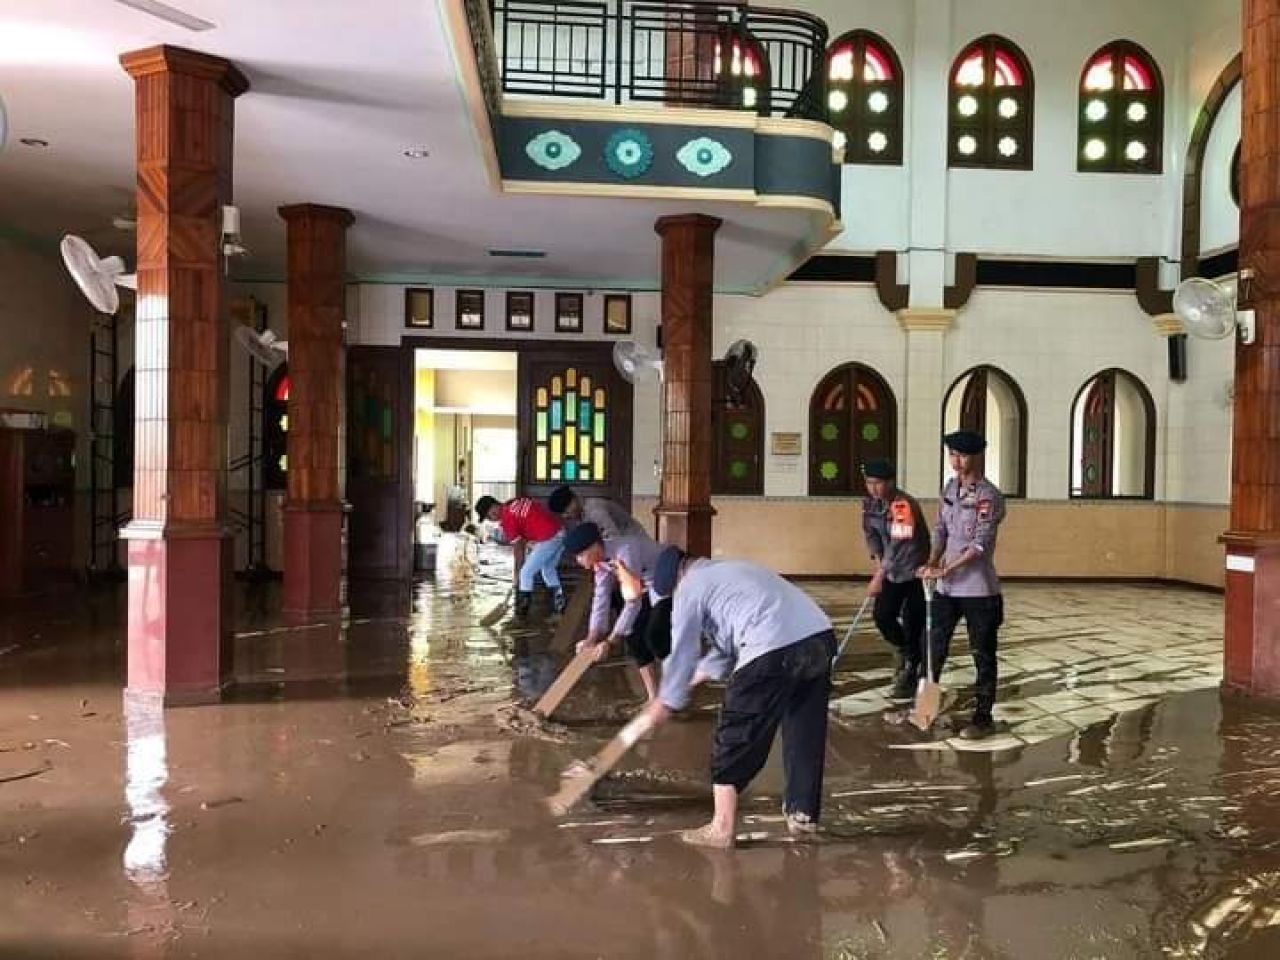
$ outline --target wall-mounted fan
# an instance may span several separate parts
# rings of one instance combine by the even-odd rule
[[[273,369],[287,358],[288,346],[287,341],[278,339],[271,331],[265,330],[260,333],[247,326],[239,326],[234,329],[234,338],[237,344],[255,360],[269,370]]]
[[[61,240],[60,251],[67,269],[88,300],[102,313],[113,315],[119,310],[119,297],[117,285],[136,290],[136,275],[126,273],[124,262],[119,256],[101,258],[87,242],[78,236],[68,234]]]
[[[643,381],[655,372],[659,380],[663,379],[664,365],[660,353],[656,350],[642,345],[634,341],[623,340],[615,343],[612,354],[614,365],[625,380],[633,384]]]
[[[1217,282],[1197,277],[1182,281],[1173,294],[1173,311],[1179,317],[1188,333],[1198,338],[1208,340],[1221,340],[1237,332],[1243,344],[1253,344],[1256,332],[1254,310],[1237,310],[1237,284],[1252,280],[1252,271],[1240,271],[1237,280]]]
[[[758,349],[750,340],[740,339],[731,344],[724,357],[725,373],[726,399],[730,405],[737,407],[745,405],[758,355]]]

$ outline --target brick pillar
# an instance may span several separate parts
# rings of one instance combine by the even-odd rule
[[[234,65],[223,59],[170,46],[159,46],[124,54],[120,63],[135,80],[137,163],[136,433],[133,519],[121,533],[128,542],[128,694],[162,699],[166,704],[216,701],[230,667],[230,600],[231,541],[227,521],[226,483],[229,368],[223,268],[220,257],[221,205],[231,202],[234,101],[249,85]]]
[[[1257,339],[1252,345],[1236,345],[1230,530],[1222,537],[1226,547],[1225,687],[1268,698],[1280,696],[1280,377],[1280,188],[1280,0],[1244,0],[1243,94],[1240,191],[1240,265],[1256,271],[1249,295],[1257,315]]]
[[[284,611],[296,615],[332,614],[340,609],[341,545],[341,505],[339,493],[339,452],[343,402],[343,321],[345,309],[345,233],[354,218],[347,209],[305,204],[279,208],[287,226],[288,330],[290,393],[288,404],[289,428],[287,435],[287,492],[284,507]]]
[[[703,556],[710,556],[713,510],[711,506],[712,334],[714,236],[722,221],[712,217],[695,214],[660,218],[654,227],[662,239],[662,318],[665,370],[662,402],[665,410],[665,433],[662,437],[663,469],[659,503],[655,510],[658,521],[658,539]]]

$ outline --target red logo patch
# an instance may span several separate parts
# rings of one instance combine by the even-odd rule
[[[977,515],[979,519],[984,520],[989,519],[991,515],[993,506],[993,502],[988,499],[980,499],[977,504]]]

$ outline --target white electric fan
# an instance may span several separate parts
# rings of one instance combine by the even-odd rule
[[[118,286],[136,290],[136,275],[126,273],[124,262],[119,256],[101,258],[87,242],[78,236],[68,234],[61,240],[60,249],[65,265],[82,292],[95,308],[105,314],[113,315],[119,310],[119,299]]]
[[[278,339],[270,330],[258,332],[247,326],[241,325],[234,330],[234,340],[243,349],[257,362],[269,370],[273,369],[286,359],[288,350],[287,341]]]
[[[658,351],[629,340],[615,342],[612,353],[614,365],[624,379],[629,383],[634,384],[645,381],[655,374],[660,383],[664,381],[664,361]],[[665,398],[659,397],[659,431],[658,454],[655,458],[654,467],[655,477],[661,478],[663,467],[663,445],[665,441],[665,429],[666,409]]]
[[[1197,276],[1181,282],[1173,294],[1173,309],[1188,333],[1200,339],[1222,340],[1237,332],[1243,344],[1253,344],[1256,332],[1254,310],[1237,310],[1237,280],[1233,279],[1217,283]],[[1238,277],[1246,281],[1252,278],[1251,271],[1243,271]]]
[[[740,339],[731,344],[724,357],[726,395],[725,399],[732,405],[738,407],[745,405],[754,370],[758,357],[758,348],[750,340]]]

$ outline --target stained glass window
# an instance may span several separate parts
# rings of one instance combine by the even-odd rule
[[[725,368],[723,361],[717,361],[713,368],[713,390],[712,423],[713,451],[712,494],[763,495],[764,431],[764,399],[757,383],[752,380],[740,403],[735,403],[730,396],[724,376]]]
[[[1152,499],[1154,491],[1155,410],[1149,391],[1136,377],[1124,370],[1112,368],[1096,374],[1079,390],[1072,408],[1072,462],[1070,495],[1074,498],[1099,499],[1123,498]]]
[[[826,375],[815,390],[810,403],[810,454],[809,493],[815,496],[858,496],[866,494],[861,464],[872,458],[896,459],[896,401],[886,382],[872,368],[856,363],[849,363],[835,369]]]
[[[901,165],[902,159],[903,99],[903,71],[895,52],[883,39],[868,31],[856,30],[839,38],[830,46],[828,54],[828,120],[836,130],[835,145],[844,149],[845,163]]]
[[[1078,129],[1078,170],[1088,172],[1160,173],[1162,168],[1163,110],[1162,82],[1155,62],[1140,46],[1127,41],[1117,41],[1102,48],[1085,64],[1080,83]]]
[[[533,439],[534,445],[534,483],[554,482],[599,483],[608,480],[607,448],[608,410],[606,387],[594,384],[591,377],[572,366],[552,375],[548,383],[536,387],[534,391]]]
[[[721,89],[721,96],[725,105],[739,106],[743,109],[754,111],[760,115],[769,115],[769,82],[764,68],[765,58],[759,43],[744,30],[735,29],[728,32],[724,40],[716,43],[713,65],[713,70]]]
[[[287,443],[288,421],[287,404],[289,396],[290,386],[287,364],[280,364],[268,378],[264,386],[264,398],[262,412],[263,461],[262,474],[264,490],[284,490],[287,483]]]
[[[949,164],[954,167],[987,167],[1013,169],[1030,169],[1032,165],[1032,144],[1034,87],[1031,66],[1020,50],[1008,40],[990,35],[973,42],[956,59],[951,72],[949,96]]]

